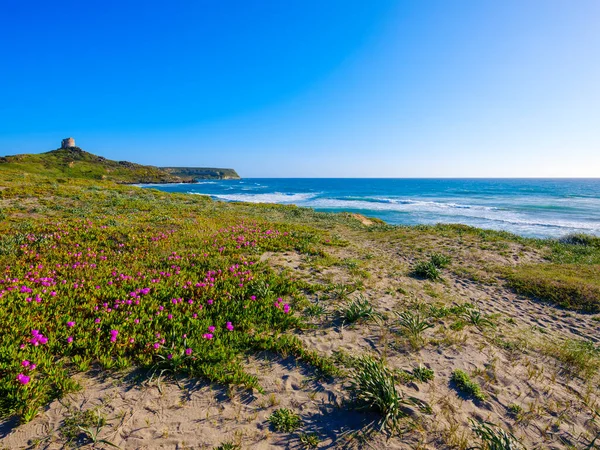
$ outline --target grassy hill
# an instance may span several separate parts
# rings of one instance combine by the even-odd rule
[[[187,168],[178,168],[178,172],[167,170],[153,166],[142,165],[126,161],[114,161],[88,152],[76,147],[65,149],[59,149],[39,154],[24,154],[0,157],[0,171],[7,170],[57,177],[103,180],[126,184],[135,183],[165,183],[192,182],[199,178],[233,178],[231,171],[238,178],[237,174],[232,169],[205,169],[193,168],[189,174],[185,172]]]

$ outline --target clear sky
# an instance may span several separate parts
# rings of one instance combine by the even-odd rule
[[[3,0],[0,22],[0,154],[37,153],[58,147],[61,139],[72,135],[83,149],[114,159],[124,159],[146,164],[233,167],[244,177],[477,177],[600,176],[600,0],[306,0],[120,1],[106,0],[47,1]]]

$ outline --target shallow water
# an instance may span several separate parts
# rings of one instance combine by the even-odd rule
[[[460,223],[488,229],[503,230],[530,237],[558,237],[569,233],[578,232],[600,235],[600,179],[272,179],[255,179],[203,181],[195,184],[154,185],[146,186],[166,191],[208,195],[215,199],[228,201],[267,202],[299,205],[321,211],[350,211],[382,219],[390,224],[409,224]]]

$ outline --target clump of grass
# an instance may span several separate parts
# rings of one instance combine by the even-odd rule
[[[581,340],[569,339],[557,347],[548,348],[547,352],[554,355],[562,364],[565,370],[569,373],[580,376],[586,380],[594,376],[600,367],[600,350],[592,341],[586,340]]]
[[[94,446],[97,444],[103,444],[112,447],[118,448],[116,445],[105,439],[100,438],[99,435],[106,423],[106,419],[94,409],[90,409],[83,411],[77,411],[65,418],[60,430],[61,435],[66,439],[68,443],[73,443],[80,445],[92,444]]]
[[[523,408],[519,405],[514,403],[509,405],[508,404],[507,411],[508,415],[515,420],[521,420],[523,416],[524,412]]]
[[[442,279],[441,273],[441,269],[447,267],[451,261],[449,256],[438,253],[433,253],[427,261],[420,261],[416,263],[413,269],[413,275],[417,277],[437,281]]]
[[[428,382],[434,379],[434,372],[433,370],[421,365],[419,365],[419,366],[413,369],[412,373],[415,379],[421,382]]]
[[[381,414],[379,429],[391,432],[398,430],[401,419],[407,416],[404,406],[417,406],[422,409],[427,409],[423,402],[411,397],[405,397],[396,387],[392,371],[385,366],[381,361],[367,355],[355,359],[356,367],[353,380],[351,381],[350,390],[359,409],[373,410]]]
[[[294,431],[301,427],[303,423],[299,415],[291,410],[286,408],[280,408],[275,411],[269,416],[268,421],[275,431],[280,432],[285,432],[289,433]]]
[[[232,442],[225,442],[216,447],[214,447],[214,450],[239,450],[241,449],[241,445],[235,444]]]
[[[439,268],[434,264],[430,261],[420,261],[415,264],[413,271],[413,275],[417,277],[422,278],[428,279],[433,281],[437,281],[442,279],[441,272]]]
[[[558,243],[570,245],[592,247],[596,247],[600,248],[600,238],[594,236],[581,233],[572,233],[558,239]]]
[[[381,317],[381,314],[374,310],[369,300],[364,295],[360,295],[350,302],[343,311],[344,321],[348,323],[364,322],[365,321],[377,319]]]
[[[421,317],[419,313],[414,313],[411,311],[405,311],[398,314],[398,324],[402,330],[409,338],[413,346],[418,346],[422,341],[422,333],[426,330],[433,327],[434,325],[428,322],[428,320]]]
[[[440,253],[433,253],[430,258],[430,262],[438,268],[444,268],[450,265],[452,259],[448,256]]]
[[[483,315],[479,309],[471,308],[467,308],[461,315],[462,318],[476,327],[481,330],[485,325],[492,326],[494,322],[487,317]]]
[[[320,440],[318,435],[315,433],[302,433],[299,437],[300,443],[304,446],[302,447],[310,449],[314,448],[318,448]]]
[[[480,386],[476,382],[472,381],[467,373],[459,369],[453,371],[451,378],[451,381],[454,385],[458,391],[464,395],[471,397],[479,401],[485,401],[487,397],[483,392]]]
[[[471,419],[469,419],[471,423],[472,429],[481,442],[481,444],[470,448],[476,450],[525,450],[518,441],[515,436],[503,429],[489,422],[477,422]]]

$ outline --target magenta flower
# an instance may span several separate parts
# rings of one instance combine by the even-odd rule
[[[75,326],[75,322],[71,321],[69,321],[68,323],[67,321],[67,325],[70,329],[71,328]]]
[[[39,331],[34,329],[31,333],[32,333],[32,337],[29,341],[32,345],[37,346],[41,344],[46,344],[48,341],[47,337],[43,336]]]
[[[67,339],[67,343],[71,344],[73,341],[73,337],[71,336],[70,335]]]
[[[284,307],[284,313],[287,314],[290,312],[290,308],[289,304],[285,304]]]
[[[234,330],[234,328],[231,322],[227,322],[226,325],[227,330],[232,331]]]
[[[30,366],[30,361],[26,360],[23,360],[21,364],[22,364],[22,366],[26,368]]]
[[[192,353],[192,349],[190,348],[186,348],[185,350],[185,354],[188,356],[190,356]]]
[[[152,346],[156,349],[159,349],[160,348],[160,344],[158,343],[156,343]]]
[[[110,331],[110,335],[111,335],[110,341],[114,343],[115,341],[116,343],[117,335],[119,334],[118,330],[114,330],[114,329]]]
[[[173,356],[172,354],[168,354],[167,357],[167,359],[171,360]]]
[[[30,381],[30,377],[25,375],[21,373],[20,372],[17,376],[16,380],[23,385],[25,385],[29,383]]]
[[[209,332],[211,333],[215,331],[216,327],[214,326],[209,326],[208,329]]]
[[[203,338],[209,340],[213,339],[213,334],[209,333],[207,333],[203,335]]]

